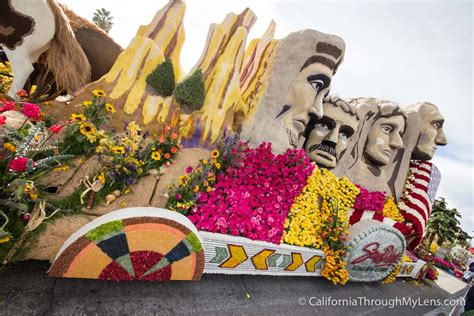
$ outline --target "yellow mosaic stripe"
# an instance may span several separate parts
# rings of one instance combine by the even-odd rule
[[[264,249],[252,257],[251,259],[253,263],[255,268],[258,270],[268,270],[267,259],[276,251],[274,250],[268,249]]]
[[[286,267],[285,270],[288,271],[294,271],[298,268],[303,264],[303,260],[302,255],[301,253],[296,253],[292,252],[291,255],[292,260],[291,264]]]
[[[230,252],[230,257],[219,266],[222,268],[234,268],[248,259],[248,257],[243,246],[228,244],[229,254]]]
[[[322,258],[322,256],[316,255],[314,255],[314,256],[307,261],[306,261],[305,265],[308,272],[315,272],[316,270],[316,265]]]

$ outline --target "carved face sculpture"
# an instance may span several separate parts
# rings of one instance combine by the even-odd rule
[[[326,42],[319,42],[316,47],[316,55],[309,57],[300,69],[299,73],[294,80],[285,99],[285,104],[276,118],[281,118],[282,125],[286,128],[290,142],[294,146],[299,146],[302,135],[309,120],[309,113],[313,114],[318,117],[322,117],[323,112],[322,105],[322,100],[329,92],[332,77],[337,69],[338,64],[342,61],[343,50]]]
[[[439,111],[438,108],[430,103],[424,103],[419,109],[419,113],[421,120],[421,129],[417,144],[412,155],[412,159],[427,160],[432,159],[438,146],[443,146],[447,144],[447,139],[443,130],[444,118]]]
[[[401,114],[388,117],[381,117],[374,122],[369,132],[366,145],[364,151],[364,158],[374,165],[380,166],[384,166],[388,164],[395,150],[402,147],[403,144],[402,137],[405,127],[405,119]]]
[[[339,99],[335,102],[323,102],[323,108],[324,114],[322,118],[316,118],[313,114],[306,133],[305,150],[310,159],[320,166],[330,169],[335,167],[340,157],[346,149],[349,140],[352,136],[357,128],[359,121],[354,110],[350,111],[347,109],[354,109],[348,104]],[[344,104],[338,105],[341,101]]]

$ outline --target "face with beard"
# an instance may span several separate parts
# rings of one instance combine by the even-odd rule
[[[358,119],[355,113],[348,113],[339,106],[325,101],[323,105],[324,116],[319,119],[313,116],[311,121],[308,126],[310,129],[307,133],[307,137],[305,145],[305,150],[310,159],[320,166],[330,169],[335,168],[340,157],[346,149],[349,140],[354,133],[358,126]]]

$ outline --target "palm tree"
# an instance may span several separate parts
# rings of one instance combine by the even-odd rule
[[[437,234],[439,238],[438,244],[442,244],[444,241],[455,242],[458,237],[458,233],[460,230],[460,223],[458,219],[462,216],[455,208],[451,209],[447,209],[447,203],[444,198],[441,197],[434,202],[430,218],[428,222],[428,239],[430,246]]]
[[[97,9],[94,14],[92,19],[94,23],[107,33],[110,31],[113,25],[113,21],[112,23],[113,18],[114,17],[110,16],[110,11],[108,11],[103,8],[99,9]]]

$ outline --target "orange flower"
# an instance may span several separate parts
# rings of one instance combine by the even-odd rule
[[[176,147],[172,147],[171,150],[171,151],[173,154],[177,153],[178,149]]]
[[[165,159],[170,159],[171,157],[172,156],[168,153],[167,152],[164,156]]]
[[[171,139],[177,139],[178,138],[178,134],[176,133],[172,133],[171,135]]]
[[[165,142],[165,138],[163,136],[159,138],[159,142],[161,143]]]

